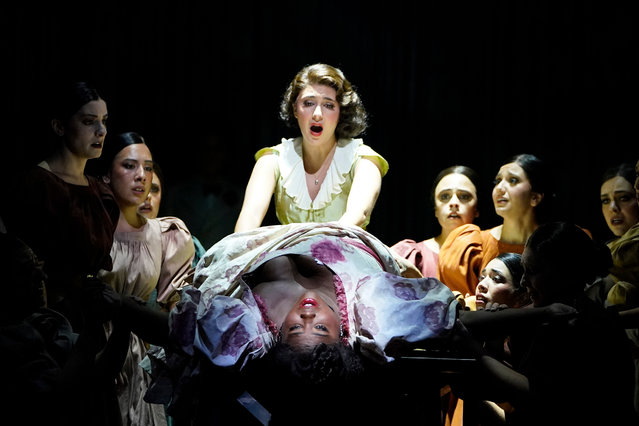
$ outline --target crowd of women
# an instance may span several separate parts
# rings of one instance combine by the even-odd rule
[[[485,230],[473,224],[479,213],[477,173],[465,164],[442,169],[432,184],[431,197],[441,233],[425,240],[381,241],[366,230],[390,164],[359,137],[369,121],[361,100],[341,70],[326,64],[312,64],[298,71],[284,94],[279,116],[301,135],[258,151],[234,232],[205,249],[179,217],[157,215],[164,183],[150,143],[133,130],[107,138],[107,102],[88,83],[75,82],[50,97],[53,106],[48,115],[56,142],[2,197],[19,202],[2,205],[2,257],[11,308],[3,311],[0,338],[9,394],[3,401],[26,420],[65,425],[126,425],[285,424],[293,422],[343,424],[370,421],[413,422],[415,407],[408,408],[401,390],[386,371],[409,349],[429,341],[447,341],[477,361],[473,370],[442,390],[441,424],[634,424],[639,412],[639,335],[636,318],[639,310],[639,160],[635,158],[603,173],[600,191],[602,215],[614,237],[605,244],[594,240],[587,229],[552,218],[554,197],[547,163],[527,152],[506,160],[495,174],[492,203],[502,223]],[[272,201],[280,225],[261,224]]]

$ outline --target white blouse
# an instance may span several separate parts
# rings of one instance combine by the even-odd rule
[[[302,150],[302,137],[293,139],[283,139],[279,145],[261,149],[255,155],[256,160],[267,154],[274,154],[279,156],[275,193],[275,204],[277,217],[281,224],[314,222],[321,223],[339,220],[345,212],[357,163],[363,157],[375,157],[381,166],[381,173],[382,177],[388,172],[388,162],[370,147],[364,144],[362,139],[339,139],[334,156],[316,197],[312,199],[307,187]],[[361,226],[364,230],[368,224],[370,219]]]

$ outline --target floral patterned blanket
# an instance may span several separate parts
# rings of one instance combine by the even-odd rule
[[[399,268],[387,246],[371,234],[357,227],[349,227],[332,223],[301,223],[263,227],[247,232],[231,234],[210,248],[197,265],[193,286],[187,286],[182,292],[181,302],[171,313],[171,338],[187,355],[199,351],[218,366],[243,365],[251,359],[263,356],[274,343],[274,334],[267,324],[250,288],[242,279],[243,275],[253,271],[263,263],[275,257],[290,254],[307,254],[327,265],[339,278],[345,294],[349,333],[349,343],[359,342],[362,354],[382,362],[394,360],[387,350],[387,345],[392,341],[416,342],[440,335],[454,326],[457,303],[453,294],[445,285],[433,278],[404,278],[400,274]]]

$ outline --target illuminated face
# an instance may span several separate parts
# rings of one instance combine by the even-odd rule
[[[102,99],[89,102],[84,105],[64,124],[57,120],[53,120],[52,126],[57,135],[64,136],[65,142],[65,147],[72,153],[80,158],[91,159],[100,157],[107,132],[106,125],[108,114],[106,104]]]
[[[153,170],[153,162],[151,154],[146,144],[132,144],[127,146],[123,149],[115,156],[109,176],[111,186],[118,204],[121,208],[127,206],[138,206],[143,203],[149,193],[152,180]]]
[[[338,342],[340,337],[340,320],[339,313],[331,306],[322,299],[321,295],[313,291],[306,291],[297,301],[284,319],[281,330],[283,342],[293,346],[313,346],[323,343],[330,344]]]
[[[147,218],[157,218],[162,198],[162,188],[160,180],[156,173],[154,171],[153,175],[150,191],[147,197],[143,203],[138,207],[138,212],[143,216]]]
[[[479,278],[479,282],[476,288],[476,304],[478,308],[483,308],[489,302],[500,304],[504,304],[510,307],[518,307],[518,301],[515,295],[515,284],[511,272],[501,259],[492,259],[483,270]]]
[[[443,177],[437,185],[435,189],[435,214],[444,233],[447,234],[454,229],[461,225],[465,224],[472,223],[479,213],[477,209],[477,195],[475,186],[466,175],[457,173],[453,173]]]
[[[301,133],[305,142],[310,143],[334,142],[335,138],[335,130],[339,121],[340,113],[340,107],[336,97],[336,90],[326,85],[317,84],[308,86],[300,92],[295,105],[295,113]]]
[[[495,179],[495,185],[492,192],[493,201],[496,213],[503,218],[510,217],[516,218],[523,216],[531,211],[541,200],[541,195],[532,191],[530,182],[523,168],[519,164],[512,162],[501,167]]]
[[[609,228],[615,236],[621,236],[631,227],[639,221],[639,205],[637,202],[637,196],[632,184],[624,178],[620,176],[615,176],[602,184],[601,189],[601,201],[602,213]]]

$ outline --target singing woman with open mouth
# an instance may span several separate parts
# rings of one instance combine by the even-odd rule
[[[254,229],[261,226],[273,196],[278,220],[281,224],[314,222],[321,223],[334,221],[366,228],[381,188],[381,180],[388,170],[388,162],[357,137],[367,128],[367,115],[361,100],[341,70],[325,64],[314,64],[305,67],[297,74],[284,94],[280,109],[280,117],[290,128],[299,127],[301,135],[295,138],[283,139],[278,145],[261,149],[255,154],[256,162],[246,188],[243,205],[235,227],[236,232]]]
[[[550,214],[554,214],[553,207],[552,177],[549,164],[532,154],[519,154],[501,166],[495,178],[492,196],[495,211],[503,220],[501,224],[484,230],[473,224],[468,224],[457,227],[449,235],[440,249],[439,258],[439,279],[453,290],[465,294],[474,294],[482,271],[491,259],[504,252],[522,253],[527,237],[541,224],[547,222]]]

